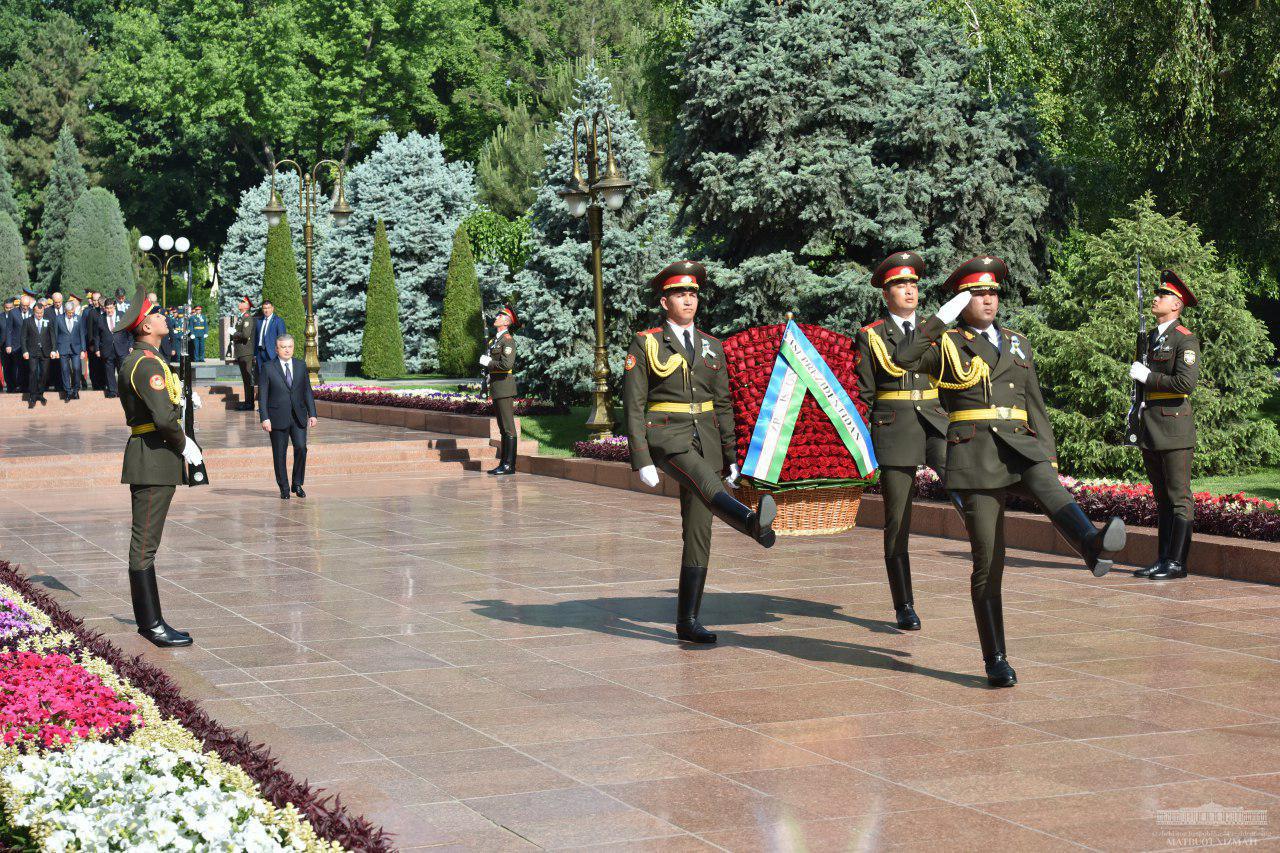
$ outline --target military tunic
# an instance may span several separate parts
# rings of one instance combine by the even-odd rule
[[[489,384],[489,394],[494,403],[500,434],[505,437],[516,437],[516,427],[514,415],[514,399],[517,393],[517,385],[514,373],[517,358],[516,343],[513,335],[505,331],[498,335],[488,349],[488,354],[491,360],[488,366]]]
[[[960,493],[973,554],[972,596],[977,600],[999,596],[1004,562],[1003,518],[1007,491],[1014,491],[1036,498],[1050,516],[1075,500],[1056,477],[1056,444],[1039,385],[1030,341],[1020,333],[996,327],[1002,343],[998,351],[979,333],[962,325],[949,330],[936,316],[923,323],[913,340],[898,343],[894,361],[903,368],[929,374],[940,380],[943,405],[948,415],[946,473],[947,487]]]
[[[1155,330],[1148,351],[1147,365],[1151,372],[1144,384],[1140,444],[1147,473],[1153,487],[1153,495],[1161,511],[1190,521],[1193,517],[1193,502],[1190,484],[1193,450],[1196,438],[1194,416],[1190,397],[1196,385],[1200,368],[1200,346],[1197,338],[1189,329],[1175,322],[1161,334]]]
[[[918,467],[927,464],[945,481],[947,416],[939,398],[939,392],[927,373],[904,370],[893,363],[893,354],[903,335],[896,322],[888,315],[862,328],[855,337],[860,356],[857,372],[859,396],[872,407],[869,417],[872,442],[880,468],[880,481],[885,510],[884,545],[886,558],[907,555],[915,477]]]
[[[240,369],[244,391],[244,406],[251,408],[254,402],[254,390],[257,383],[254,344],[254,318],[252,313],[247,312],[236,318],[232,329],[231,342],[232,356]]]
[[[693,353],[689,354],[667,324],[636,334],[626,358],[623,385],[626,427],[633,470],[654,465],[679,481],[684,548],[681,565],[706,567],[709,561],[712,513],[708,505],[716,494],[725,490],[721,475],[736,459],[734,421],[727,370],[721,341],[696,329],[691,330]]]
[[[118,373],[119,398],[131,433],[125,448],[121,482],[130,485],[133,511],[128,571],[151,571],[176,485],[186,482],[186,469],[181,453],[187,439],[182,429],[178,382],[159,351],[148,344],[137,342],[121,364]]]

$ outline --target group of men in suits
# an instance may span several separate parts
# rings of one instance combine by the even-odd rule
[[[77,399],[86,385],[105,390],[107,396],[116,396],[115,370],[132,345],[128,339],[117,336],[116,323],[129,306],[119,291],[113,301],[94,291],[87,292],[83,299],[77,294],[52,293],[47,299],[26,288],[19,296],[6,300],[0,318],[0,340],[3,344],[1,377],[7,393],[22,393],[30,406],[48,403],[44,392],[54,388],[65,401]]]

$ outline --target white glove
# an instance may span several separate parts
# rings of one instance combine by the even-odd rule
[[[192,465],[200,465],[203,461],[202,452],[193,439],[188,437],[182,450],[183,459],[188,463]]]
[[[639,469],[638,473],[641,480],[645,485],[651,488],[656,488],[659,483],[659,475],[655,465],[648,465]]]
[[[193,408],[197,410],[201,409],[202,405],[202,401],[197,391],[192,390],[191,397]]]
[[[483,354],[479,359],[479,365],[486,367],[491,363],[492,359],[488,354]]]
[[[731,464],[729,473],[725,480],[726,484],[731,487],[735,486],[740,473],[738,464],[736,462]]]
[[[951,299],[940,308],[935,316],[948,325],[954,322],[968,305],[972,299],[972,293],[967,290],[960,293]]]
[[[1145,384],[1151,372],[1149,368],[1143,365],[1139,362],[1133,362],[1129,370],[1130,379],[1131,378],[1138,382]]]

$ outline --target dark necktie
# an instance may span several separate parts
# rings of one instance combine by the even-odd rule
[[[695,358],[693,343],[690,331],[686,329],[683,333],[684,339],[684,344],[690,363],[692,363]]]
[[[291,388],[292,382],[291,363],[286,361],[285,366],[285,372],[286,384]]]
[[[914,334],[914,330],[910,321],[904,321],[902,325],[904,341],[911,342]]]

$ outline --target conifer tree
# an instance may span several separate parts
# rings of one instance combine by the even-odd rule
[[[278,225],[268,228],[261,292],[261,302],[271,301],[275,312],[284,320],[287,333],[295,337],[299,353],[304,349],[305,315],[301,285],[294,257],[287,213]]]
[[[60,286],[67,292],[83,295],[90,289],[112,295],[118,287],[130,295],[134,280],[131,257],[128,248],[128,231],[125,226],[119,203],[114,194],[104,188],[95,187],[82,194],[73,209],[67,223]]]
[[[481,291],[465,222],[455,232],[446,281],[442,307],[439,343],[439,357],[440,371],[446,375],[458,377],[471,376],[477,372],[477,361],[483,352],[485,324]]]
[[[22,289],[30,286],[30,282],[26,260],[25,249],[18,227],[8,213],[0,211],[0,293],[5,299],[19,293]]]
[[[60,289],[68,221],[78,199],[88,188],[88,180],[75,139],[70,130],[65,126],[59,134],[54,151],[54,159],[44,197],[44,205],[39,234],[38,251],[39,256],[36,279],[38,287],[48,292]]]
[[[373,242],[361,352],[361,372],[366,378],[377,379],[397,378],[405,375],[405,348],[400,324],[398,296],[386,230],[382,220],[378,218]]]
[[[14,193],[14,183],[9,166],[8,144],[3,135],[0,135],[0,212],[8,215],[19,228],[21,228],[22,215]]]

